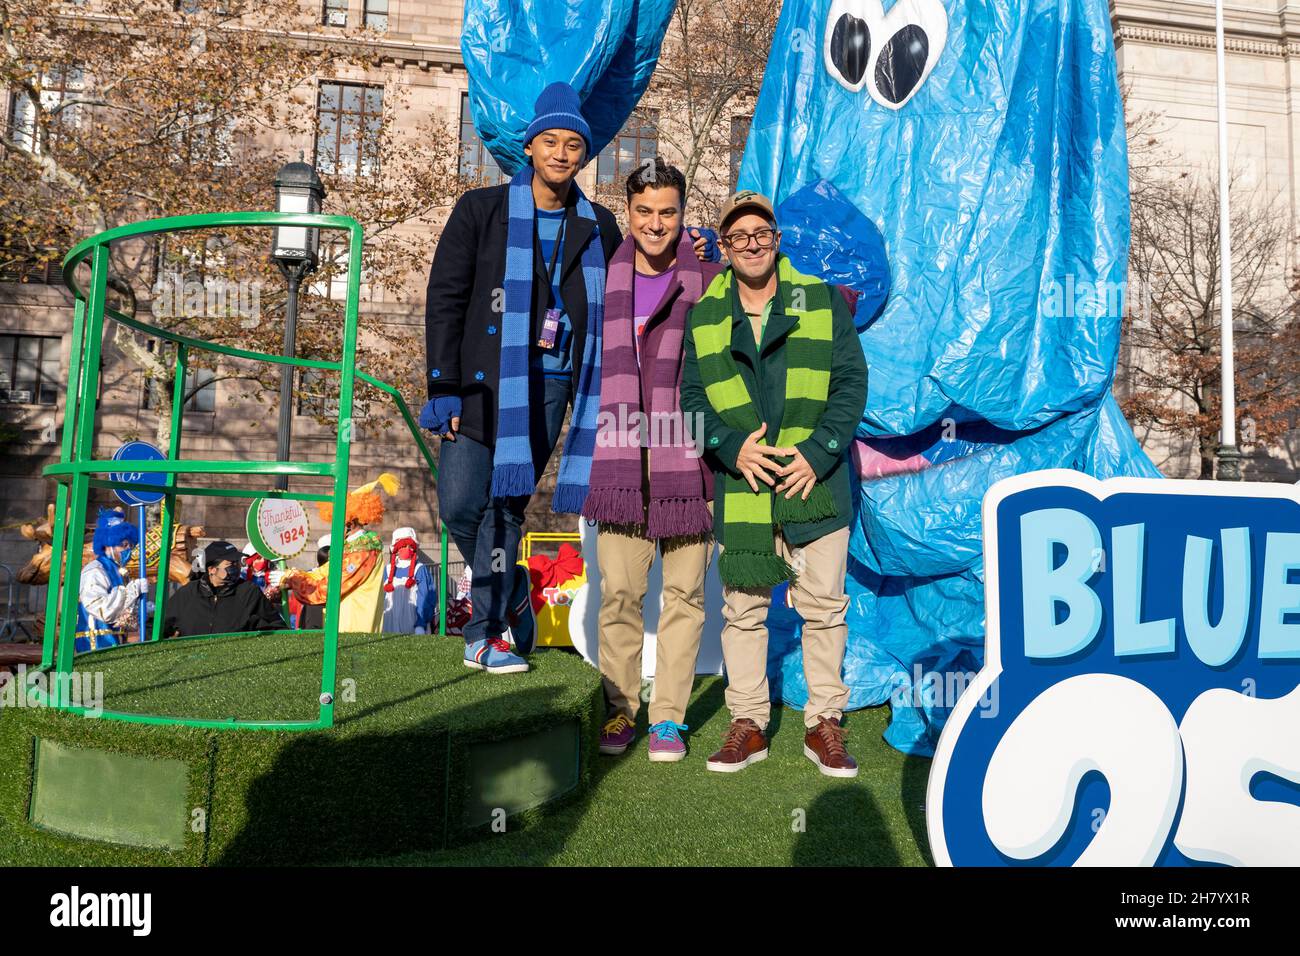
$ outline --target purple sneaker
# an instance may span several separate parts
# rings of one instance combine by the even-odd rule
[[[690,729],[685,725],[666,720],[653,724],[649,729],[648,753],[650,761],[673,762],[683,760],[687,751],[685,743],[679,732]]]
[[[619,713],[607,720],[602,727],[599,750],[601,754],[610,755],[620,755],[624,753],[633,741],[635,734],[633,722],[623,714]]]

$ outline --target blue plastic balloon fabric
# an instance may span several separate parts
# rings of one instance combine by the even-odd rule
[[[874,321],[858,322],[868,366],[868,399],[852,454],[859,485],[848,582],[850,639],[844,668],[852,708],[892,703],[887,742],[907,753],[930,754],[964,680],[983,664],[982,497],[1003,476],[1065,466],[1102,478],[1123,475],[1156,476],[1110,393],[1119,342],[1129,231],[1125,129],[1107,4],[1099,0],[898,0],[886,11],[878,0],[785,0],[745,152],[739,185],[766,193],[798,227],[784,231],[783,248],[802,267],[859,290],[882,278],[889,295]],[[800,708],[806,700],[797,614],[773,602],[769,675],[786,703]],[[876,243],[884,250],[880,266],[870,265]]]
[[[469,81],[470,113],[480,138],[504,171],[512,174],[525,165],[523,135],[534,115],[534,102],[546,84],[566,81],[578,91],[592,135],[592,157],[604,148],[624,125],[642,95],[657,64],[660,46],[674,7],[674,0],[465,0],[461,47]]]

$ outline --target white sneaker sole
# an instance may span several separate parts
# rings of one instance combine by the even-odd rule
[[[804,749],[805,756],[815,763],[822,774],[833,777],[844,778],[851,778],[858,776],[858,768],[846,769],[834,768],[828,767],[822,763],[815,752],[805,744]]]
[[[467,660],[463,660],[463,664],[467,667],[471,669],[484,671],[491,674],[501,674],[525,672],[529,671],[529,665],[525,663],[514,665],[505,665],[494,667],[488,667],[477,662]]]
[[[599,746],[599,753],[602,755],[615,756],[619,756],[625,753],[631,745],[631,741],[630,743],[621,747],[616,747],[605,745]]]
[[[684,751],[675,753],[669,752],[649,752],[648,757],[651,762],[679,762],[685,758],[686,754]]]
[[[716,763],[712,761],[706,762],[706,768],[711,771],[726,773],[738,772],[752,764],[766,759],[768,755],[768,748],[755,753],[750,756],[743,762],[731,764],[729,763]]]

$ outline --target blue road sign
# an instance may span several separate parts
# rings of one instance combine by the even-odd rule
[[[140,461],[161,461],[166,459],[161,451],[151,444],[141,441],[133,441],[123,444],[114,454],[112,460],[125,462]],[[146,484],[164,488],[166,483],[166,473],[151,473],[126,471],[110,473],[110,480],[117,482],[126,482]],[[143,505],[156,503],[164,497],[164,491],[152,492],[138,490],[114,489],[115,495],[124,503],[130,505]]]

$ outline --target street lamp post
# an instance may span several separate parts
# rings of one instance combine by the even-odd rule
[[[273,231],[272,257],[288,284],[283,354],[292,359],[296,353],[296,327],[299,289],[303,278],[318,266],[319,229],[291,226],[276,226]],[[278,171],[275,182],[277,212],[319,213],[326,192],[315,168],[301,160],[286,164]],[[280,396],[279,423],[277,437],[277,460],[282,462],[290,460],[294,366],[286,364],[282,366]],[[288,475],[279,475],[275,486],[282,491],[288,489]]]
[[[1242,479],[1241,454],[1236,444],[1232,284],[1229,206],[1229,182],[1223,8],[1222,0],[1215,0],[1217,80],[1219,194],[1221,341],[1221,441],[1216,454],[1217,461],[1216,476],[1219,480],[1238,481]]]

